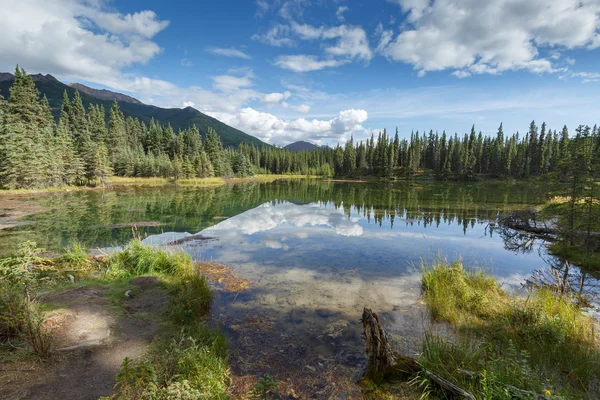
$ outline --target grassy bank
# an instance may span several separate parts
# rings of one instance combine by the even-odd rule
[[[305,179],[310,178],[312,179],[323,178],[319,176],[306,175],[276,174],[278,175],[262,174],[249,177],[239,178],[235,177],[231,178],[212,177],[208,178],[181,179],[177,180],[154,177],[147,178],[141,177],[124,177],[114,176],[107,179],[103,185],[99,183],[97,186],[61,186],[48,188],[30,189],[20,189],[8,190],[0,189],[0,196],[55,193],[74,191],[101,190],[107,187],[120,186],[155,186],[176,185],[198,187],[211,187],[223,185],[228,183],[245,182],[271,182],[282,179]]]
[[[511,295],[501,288],[497,281],[481,272],[467,272],[460,263],[450,265],[440,264],[424,269],[422,283],[426,303],[434,319],[447,322],[456,329],[456,341],[427,335],[420,360],[427,369],[436,373],[483,399],[501,399],[537,397],[556,398],[598,398],[600,391],[598,384],[600,377],[600,353],[596,322],[585,314],[568,295],[559,297],[549,289],[540,289],[530,292],[526,298]]]
[[[53,331],[46,321],[45,305],[34,301],[36,293],[52,291],[61,292],[74,286],[101,285],[118,305],[131,279],[139,276],[155,276],[169,295],[169,302],[159,331],[145,357],[135,361],[125,359],[116,378],[115,394],[109,399],[145,399],[226,398],[228,378],[228,352],[224,335],[206,324],[206,319],[211,303],[211,291],[204,277],[198,273],[190,257],[184,253],[149,247],[134,239],[126,249],[102,258],[89,258],[85,249],[78,245],[70,246],[59,258],[49,259],[39,256],[40,252],[32,243],[24,244],[18,253],[0,261],[0,344],[0,359],[6,362],[32,356],[52,363],[55,357]],[[66,283],[75,276],[77,283]]]

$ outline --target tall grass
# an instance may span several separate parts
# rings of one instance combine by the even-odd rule
[[[422,360],[426,366],[462,386],[469,388],[481,398],[510,398],[515,395],[514,387],[537,393],[556,393],[572,398],[598,398],[600,394],[598,383],[600,376],[600,355],[596,322],[584,314],[579,306],[567,296],[560,297],[548,289],[540,289],[530,293],[526,299],[512,296],[502,289],[496,280],[479,271],[467,272],[459,262],[449,265],[441,263],[423,270],[422,284],[426,303],[434,318],[448,322],[457,329],[457,341],[453,342],[429,335],[424,344]]]
[[[93,265],[89,257],[87,249],[82,243],[75,241],[65,248],[63,250],[62,254],[56,261],[57,266],[64,270],[84,271],[88,269]]]
[[[138,239],[133,239],[124,250],[111,255],[107,262],[110,269],[114,270],[114,273],[126,273],[132,276],[163,274],[166,276],[185,276],[196,272],[191,258],[185,252],[171,252],[159,247],[152,247],[144,244]]]

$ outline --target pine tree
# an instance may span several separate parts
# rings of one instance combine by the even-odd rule
[[[82,183],[83,181],[85,171],[83,163],[75,151],[75,147],[71,136],[68,130],[68,118],[62,118],[61,116],[57,129],[56,138],[57,158],[62,167],[60,179],[62,183],[67,185],[75,183]]]
[[[205,144],[205,150],[213,166],[215,176],[224,176],[227,171],[224,158],[222,153],[222,144],[216,132],[211,128],[209,128],[207,134]]]

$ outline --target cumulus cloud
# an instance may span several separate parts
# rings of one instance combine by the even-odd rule
[[[31,70],[42,71],[66,78],[81,79],[112,86],[128,81],[125,86],[135,86],[140,83],[121,73],[121,68],[140,63],[144,64],[160,53],[161,49],[152,39],[155,35],[168,26],[169,21],[160,20],[154,12],[146,10],[130,14],[122,14],[106,10],[102,1],[66,0],[58,2],[38,0],[24,0],[16,2],[2,1],[2,23],[0,27],[0,68],[4,70],[12,69],[17,62]]]
[[[228,57],[232,57],[245,59],[250,60],[252,57],[240,50],[233,48],[232,48],[207,47],[206,51],[213,54]]]
[[[347,60],[325,59],[320,59],[312,55],[292,55],[288,56],[281,56],[276,59],[275,64],[281,68],[290,70],[296,72],[308,72],[321,70],[327,68],[338,67],[348,62]]]
[[[318,143],[328,140],[345,142],[353,132],[364,131],[362,124],[368,119],[368,113],[364,110],[357,110],[353,109],[342,111],[335,118],[327,120],[314,119],[310,120],[303,118],[288,120],[281,119],[270,113],[258,111],[249,107],[245,107],[236,116],[229,120],[232,125],[267,142],[275,141],[280,144],[285,144],[299,140],[311,140]]]
[[[570,49],[586,47],[593,48],[600,45],[598,32],[600,4],[597,0],[557,0],[550,2],[543,0],[531,0],[524,2],[505,0],[476,1],[470,0],[389,0],[400,6],[403,13],[407,14],[406,21],[408,25],[390,41],[389,32],[381,30],[379,52],[391,60],[407,63],[422,71],[437,71],[451,69],[459,71],[455,75],[463,78],[469,74],[494,74],[509,70],[528,70],[535,73],[551,73],[565,70],[553,66],[549,59],[540,58],[538,48],[542,46],[560,47]]]

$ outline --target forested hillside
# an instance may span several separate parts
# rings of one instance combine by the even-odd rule
[[[235,147],[242,143],[258,146],[268,146],[257,138],[225,124],[191,107],[183,108],[163,108],[144,104],[135,99],[126,100],[129,96],[117,94],[120,110],[126,118],[131,117],[147,124],[153,119],[163,124],[170,124],[174,130],[185,129],[195,126],[205,139],[209,128],[217,131],[224,146],[229,147]],[[31,76],[40,93],[47,98],[52,113],[56,121],[60,116],[65,91],[71,99],[75,96],[75,92],[82,87],[76,84],[71,86],[63,84],[52,76],[39,74]],[[100,91],[88,88],[79,93],[83,105],[87,110],[91,104],[102,105],[107,111],[112,106],[113,100]],[[0,93],[5,99],[10,97],[10,89],[14,82],[14,75],[6,73],[0,73]]]
[[[113,174],[120,176],[183,178],[238,175],[245,176],[257,173],[332,175],[343,177],[375,176],[385,178],[409,178],[425,172],[440,179],[472,180],[482,176],[524,178],[546,175],[562,180],[595,173],[600,157],[600,131],[597,127],[579,126],[571,138],[565,125],[560,131],[549,129],[544,122],[539,128],[533,121],[525,134],[505,135],[501,123],[495,136],[486,136],[472,128],[469,134],[412,133],[409,139],[400,139],[398,131],[392,138],[384,131],[363,142],[348,141],[344,146],[295,152],[280,148],[240,144],[236,149],[224,146],[219,133],[209,127],[205,140],[195,126],[178,130],[152,119],[148,122],[124,114],[123,103],[113,102],[108,109],[101,103],[84,106],[82,95],[76,90],[71,98],[64,90],[58,120],[53,119],[48,97],[41,97],[32,78],[22,70],[17,70],[8,101],[2,100],[0,107],[0,185],[5,188],[36,188],[70,184],[93,185]]]

